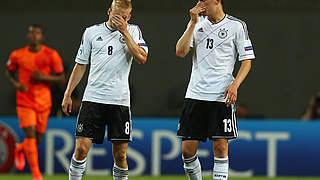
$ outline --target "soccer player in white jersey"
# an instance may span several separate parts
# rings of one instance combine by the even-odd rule
[[[148,49],[138,26],[126,23],[130,20],[132,6],[130,0],[113,0],[111,7],[107,11],[109,16],[108,21],[88,28],[84,32],[79,50],[75,60],[76,62],[67,87],[62,104],[63,112],[69,115],[72,105],[71,94],[81,79],[90,60],[90,71],[79,114],[77,119],[76,136],[76,144],[73,156],[71,160],[69,171],[69,180],[80,180],[86,168],[86,157],[92,143],[102,144],[105,136],[105,127],[108,126],[108,140],[112,142],[112,153],[114,158],[113,175],[114,180],[124,180],[128,179],[128,167],[126,158],[128,143],[131,139],[131,129],[132,131],[130,108],[130,95],[129,91],[128,78],[133,58],[140,64],[144,64],[147,60]]]
[[[197,151],[200,141],[213,140],[214,165],[213,170],[213,180],[224,180],[228,179],[228,169],[229,165],[228,154],[228,139],[232,139],[238,136],[234,105],[237,99],[237,92],[240,85],[246,77],[251,67],[251,60],[255,58],[252,45],[248,35],[246,24],[242,21],[224,13],[223,8],[223,0],[203,0],[198,2],[196,6],[190,10],[190,14],[191,18],[186,30],[177,43],[176,48],[176,55],[180,57],[185,57],[192,47],[193,53],[193,65],[192,72],[188,88],[186,93],[184,105],[177,132],[178,136],[182,137],[182,156],[186,173],[190,180],[202,180],[200,162],[197,156]],[[237,58],[242,63],[235,79],[233,76],[233,70]],[[205,17],[199,18],[199,14]]]

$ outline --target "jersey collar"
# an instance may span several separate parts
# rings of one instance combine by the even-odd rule
[[[106,28],[108,30],[112,32],[118,31],[117,30],[110,27],[107,23],[106,21],[104,24],[104,25]]]
[[[214,23],[212,22],[207,18],[208,21],[213,25],[219,24],[220,23],[226,19],[227,15],[226,12],[224,16],[219,22]]]

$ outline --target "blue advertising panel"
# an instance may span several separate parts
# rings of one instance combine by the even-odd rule
[[[265,120],[248,121],[242,120],[238,121],[239,131],[239,138],[231,141],[229,145],[230,175],[246,177],[255,176],[320,176],[319,164],[320,160],[320,145],[319,141],[320,135],[319,131],[320,127],[320,122],[313,122]],[[183,165],[181,158],[181,140],[176,135],[178,120],[177,118],[133,118],[133,142],[129,143],[128,154],[128,159],[130,174],[134,175],[149,174],[153,175],[170,174],[184,174]],[[38,149],[39,153],[40,170],[48,174],[61,173],[67,173],[69,166],[69,162],[74,149],[75,139],[74,135],[76,123],[76,119],[72,118],[56,119],[49,119],[47,131]],[[19,123],[17,118],[0,118],[0,172],[16,171],[13,166],[13,145],[15,141],[20,142],[24,139],[23,131],[19,127]],[[103,145],[93,145],[88,156],[86,174],[111,174],[113,163],[111,144],[106,137]],[[208,141],[200,144],[198,152],[204,175],[210,175],[213,167],[212,141]],[[23,172],[29,172],[28,166]]]

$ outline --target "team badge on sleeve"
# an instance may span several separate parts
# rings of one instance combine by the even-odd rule
[[[11,63],[11,62],[9,58],[6,64],[8,67]]]
[[[139,46],[147,46],[147,44],[145,43],[138,43]]]
[[[83,49],[81,47],[78,51],[78,56],[81,56],[83,53]]]

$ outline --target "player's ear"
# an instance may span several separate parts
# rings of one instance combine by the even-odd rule
[[[110,7],[107,11],[107,14],[110,16],[111,9]]]
[[[41,44],[44,40],[44,36],[42,35],[39,41],[40,41]]]

